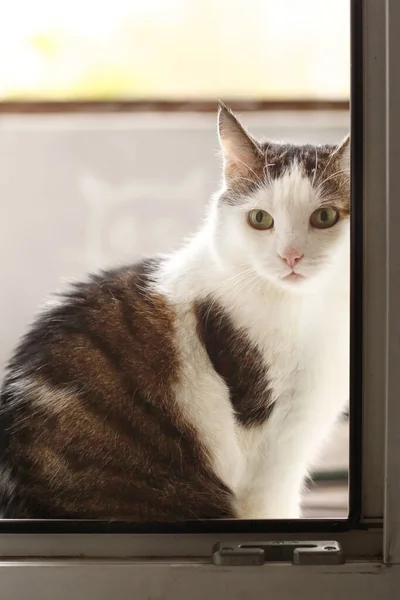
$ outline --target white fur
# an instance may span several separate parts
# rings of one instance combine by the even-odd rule
[[[320,230],[312,229],[309,224],[310,214],[322,204],[317,191],[295,166],[281,178],[264,185],[242,205],[230,206],[215,199],[203,228],[184,248],[167,259],[159,276],[157,290],[168,296],[178,315],[178,341],[184,368],[181,381],[176,390],[176,401],[187,419],[195,426],[207,450],[215,472],[235,492],[237,513],[240,518],[295,518],[300,516],[301,490],[311,464],[348,399],[349,377],[349,220],[340,220],[332,229]],[[261,426],[243,427],[235,419],[226,385],[215,372],[195,332],[195,320],[191,307],[192,299],[205,297],[210,294],[223,306],[237,327],[244,328],[263,355],[275,403],[271,417]],[[274,229],[259,232],[248,225],[246,213],[253,208],[263,208],[274,217]],[[306,278],[294,281],[281,279],[292,271],[279,255],[290,246],[305,255],[295,269]]]

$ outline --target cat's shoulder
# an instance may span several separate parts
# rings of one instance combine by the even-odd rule
[[[148,259],[135,264],[100,272],[89,276],[84,280],[69,284],[66,289],[54,295],[50,301],[44,305],[21,340],[9,365],[22,365],[44,360],[46,354],[46,362],[53,362],[55,354],[71,352],[90,340],[92,344],[104,346],[105,341],[110,342],[115,347],[131,344],[133,339],[142,346],[157,347],[162,338],[166,346],[171,346],[174,332],[175,312],[165,297],[157,291],[154,285],[154,278],[159,266],[159,259]]]

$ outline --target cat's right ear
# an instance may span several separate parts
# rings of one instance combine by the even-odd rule
[[[220,145],[222,150],[224,165],[224,176],[226,180],[242,176],[250,177],[256,175],[258,170],[263,167],[264,157],[262,152],[257,143],[243,127],[229,108],[220,101],[218,115],[218,130]]]
[[[346,175],[350,178],[350,149],[351,145],[350,140],[350,135],[347,135],[338,147],[337,152],[340,161],[340,165]]]

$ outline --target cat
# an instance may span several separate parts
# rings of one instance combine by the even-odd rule
[[[89,277],[71,288],[39,316],[20,343],[7,368],[0,401],[0,509],[2,518],[108,519],[140,522],[227,518],[262,519],[285,519],[301,517],[301,494],[314,459],[347,402],[349,387],[350,138],[337,145],[310,146],[258,142],[246,131],[232,111],[221,102],[218,113],[218,129],[223,165],[223,189],[210,201],[203,225],[178,251]]]

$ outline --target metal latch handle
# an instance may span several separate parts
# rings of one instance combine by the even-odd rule
[[[212,561],[214,565],[225,566],[247,566],[262,565],[266,562],[291,562],[296,565],[336,565],[345,563],[343,550],[337,541],[317,541],[289,541],[247,542],[238,544],[224,543],[220,542],[213,547],[212,556]]]

